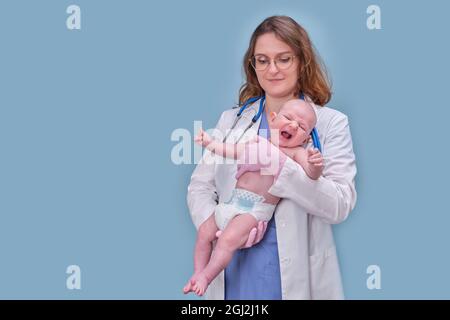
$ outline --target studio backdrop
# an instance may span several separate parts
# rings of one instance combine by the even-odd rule
[[[448,186],[450,157],[447,143],[450,111],[447,97],[450,49],[447,32],[450,4],[445,1],[418,1],[354,0],[338,1],[208,1],[204,0],[176,1],[1,0],[0,8],[0,299],[198,299],[194,294],[183,295],[182,288],[193,272],[193,253],[196,235],[186,201],[187,189],[199,149],[194,147],[193,138],[199,128],[214,128],[222,112],[236,105],[244,76],[242,61],[253,30],[266,18],[273,15],[289,15],[306,29],[332,80],[332,100],[326,105],[348,116],[357,166],[356,187],[358,197],[355,208],[344,222],[333,227],[346,299],[448,299],[450,282]]]

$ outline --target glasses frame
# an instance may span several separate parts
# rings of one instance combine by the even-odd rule
[[[297,56],[298,55],[291,53],[293,54],[286,55],[292,58],[291,63],[288,67],[284,68],[280,68],[277,64],[276,60],[280,58],[281,56],[285,57],[287,57],[283,55],[286,53],[283,53],[279,55],[272,59],[266,56],[267,55],[260,54],[252,56],[249,60],[250,64],[256,72],[257,71],[266,71],[268,68],[272,63],[272,60],[277,69],[282,70],[286,70],[290,68],[293,64],[294,60]],[[268,58],[269,62],[269,64],[263,69],[257,69],[253,62],[256,56],[264,56]]]

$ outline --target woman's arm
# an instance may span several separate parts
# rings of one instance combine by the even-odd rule
[[[302,167],[292,159],[288,158],[284,164],[274,184],[269,191],[272,195],[282,198],[290,199],[302,207],[309,213],[320,217],[329,224],[336,224],[345,220],[355,205],[357,197],[355,187],[356,166],[348,120],[346,116],[339,112],[330,122],[328,131],[323,139],[323,157],[325,160],[325,165],[322,176],[317,180],[313,180],[308,177]]]
[[[210,160],[215,158],[213,154],[208,150],[205,150],[201,160],[197,165],[193,172],[188,186],[187,197],[187,204],[194,224],[197,230],[200,226],[214,211],[217,204],[218,197],[216,192],[215,179],[215,162]],[[215,128],[224,133],[224,112],[221,116]]]

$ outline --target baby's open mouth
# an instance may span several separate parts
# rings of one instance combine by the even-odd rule
[[[281,131],[281,135],[286,139],[290,139],[292,136],[291,134],[286,131]]]

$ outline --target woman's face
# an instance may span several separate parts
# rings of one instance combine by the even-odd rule
[[[298,81],[298,57],[292,58],[295,54],[294,50],[287,44],[276,37],[274,33],[267,33],[258,37],[255,45],[254,56],[258,59],[262,58],[261,63],[268,63],[263,60],[265,59],[270,62],[266,69],[261,71],[255,70],[260,86],[262,87],[266,94],[275,98],[281,98],[293,95]],[[292,64],[286,69],[282,69],[275,65],[274,60],[279,61],[277,65],[282,65],[283,61],[288,61],[282,59],[289,59],[290,56],[292,60]]]

